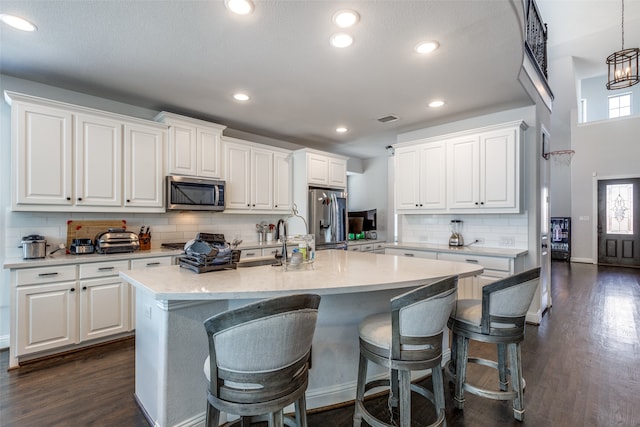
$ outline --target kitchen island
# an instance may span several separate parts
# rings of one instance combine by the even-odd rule
[[[265,266],[242,268],[199,274],[176,266],[120,272],[120,277],[136,287],[136,398],[151,422],[157,426],[194,426],[204,422],[206,403],[206,385],[202,366],[209,351],[203,321],[212,315],[259,299],[298,293],[315,293],[322,296],[312,352],[312,365],[307,396],[309,408],[322,407],[354,399],[358,360],[358,324],[366,315],[389,310],[389,299],[410,289],[450,275],[469,277],[482,273],[483,267],[473,264],[344,251],[318,251],[313,269],[285,272],[279,267]],[[371,375],[379,375],[384,372],[372,370]]]

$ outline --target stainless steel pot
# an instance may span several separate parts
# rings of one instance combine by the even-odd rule
[[[22,237],[21,246],[23,250],[23,259],[34,259],[45,258],[46,254],[46,241],[44,237],[39,235],[30,235]]]

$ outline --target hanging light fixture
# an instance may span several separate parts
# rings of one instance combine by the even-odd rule
[[[622,0],[622,47],[620,51],[617,51],[607,57],[606,62],[608,66],[608,80],[606,86],[608,90],[614,90],[632,86],[640,82],[640,78],[638,70],[638,66],[640,53],[640,48],[624,48],[624,0]]]

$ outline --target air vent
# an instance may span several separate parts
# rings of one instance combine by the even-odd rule
[[[392,122],[398,120],[398,117],[397,117],[393,115],[388,115],[377,119],[379,122],[384,123]]]

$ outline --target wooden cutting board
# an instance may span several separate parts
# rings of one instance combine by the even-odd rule
[[[67,235],[66,246],[69,248],[73,240],[79,238],[84,238],[94,240],[97,234],[106,231],[110,228],[127,228],[126,220],[67,220]]]

